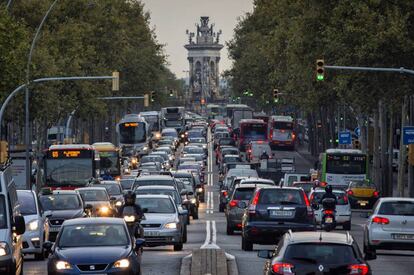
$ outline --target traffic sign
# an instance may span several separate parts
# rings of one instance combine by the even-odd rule
[[[361,133],[361,131],[359,127],[356,127],[354,130],[355,135],[358,137],[360,137]]]
[[[352,137],[351,132],[347,131],[343,131],[345,132],[339,132],[338,137],[339,144],[342,145],[352,144]]]
[[[414,126],[407,126],[403,127],[403,144],[405,145],[414,144]]]

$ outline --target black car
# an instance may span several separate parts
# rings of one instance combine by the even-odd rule
[[[42,208],[45,211],[50,211],[51,216],[49,216],[49,240],[54,241],[64,221],[67,220],[86,216],[83,201],[79,193],[73,190],[58,190],[52,191],[44,188],[39,196],[39,200]]]
[[[288,187],[290,188],[272,187],[264,187],[256,190],[248,206],[243,202],[239,202],[239,207],[246,208],[243,215],[242,222],[242,250],[251,251],[254,243],[263,244],[275,244],[277,241],[277,237],[280,237],[289,230],[298,231],[312,231],[316,230],[316,225],[314,213],[307,196],[301,188]]]
[[[273,274],[330,274],[341,275],[350,274],[371,275],[371,269],[364,259],[357,243],[352,236],[348,233],[308,232],[296,232],[288,231],[280,241],[277,247],[274,251],[262,250],[258,252],[258,257],[269,259],[265,264],[264,273],[268,275]]]
[[[87,218],[85,219],[74,219],[69,221],[65,221],[55,243],[47,242],[43,245],[51,254],[48,261],[48,274],[98,274],[141,274],[141,248],[144,244],[144,240],[131,238],[125,223],[123,219],[113,218]]]

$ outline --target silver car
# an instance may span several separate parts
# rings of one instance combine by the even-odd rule
[[[346,192],[341,190],[335,190],[334,188],[333,193],[337,198],[336,212],[335,217],[336,224],[342,226],[344,230],[351,230],[351,216],[352,218],[351,207]],[[311,204],[319,204],[320,201],[325,193],[325,190],[321,188],[316,188],[310,192],[309,197]],[[321,224],[322,216],[322,207],[320,207],[316,210],[314,210],[315,219],[317,224]]]
[[[46,217],[47,213],[42,213],[41,209],[39,205],[38,199],[34,191],[30,190],[17,190],[17,194],[20,207],[19,206],[20,211],[24,218],[26,225],[26,230],[23,236],[23,251],[22,249],[23,254],[34,254],[36,260],[43,260],[45,256],[45,252],[43,248],[43,243],[49,240],[49,225]]]
[[[138,203],[145,212],[145,219],[140,223],[144,229],[144,233],[145,241],[147,246],[157,246],[174,245],[174,251],[181,251],[183,247],[185,225],[180,220],[179,216],[180,214],[176,205],[172,198],[168,195],[138,195],[136,199]]]
[[[414,250],[414,198],[409,198],[387,197],[385,198],[380,198],[375,205],[372,213],[364,225],[364,252],[368,258],[376,259],[376,249],[395,250]]]

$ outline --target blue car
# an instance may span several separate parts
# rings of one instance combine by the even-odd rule
[[[55,243],[47,242],[44,244],[44,248],[51,253],[48,262],[48,274],[89,274],[93,273],[106,274],[141,274],[141,249],[144,244],[144,240],[131,238],[126,225],[123,219],[115,218],[80,218],[65,221]]]

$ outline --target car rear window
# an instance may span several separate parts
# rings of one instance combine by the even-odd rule
[[[304,199],[302,193],[303,192],[298,190],[284,189],[270,189],[266,190],[261,190],[260,195],[259,204],[304,204]]]
[[[383,202],[380,207],[378,214],[387,215],[397,215],[414,216],[414,202],[408,201],[393,201],[391,202]]]
[[[308,193],[312,190],[313,184],[311,183],[294,183],[293,186],[296,187],[301,188],[306,192],[304,193]]]
[[[337,199],[337,204],[340,205],[344,205],[348,204],[348,198],[347,198],[345,193],[343,192],[333,192],[335,195]],[[325,193],[324,191],[322,192],[317,192],[313,193],[313,197],[312,201],[315,202],[319,202],[322,198]]]
[[[135,182],[135,186],[143,186],[156,185],[169,186],[173,186],[175,185],[173,180],[138,180],[136,181]]]
[[[333,265],[348,264],[356,262],[356,256],[353,247],[348,245],[315,243],[307,243],[305,244],[293,244],[288,246],[285,253],[285,258],[293,261],[314,263],[317,264],[328,264]]]
[[[235,200],[249,200],[251,199],[254,192],[255,188],[238,188],[237,190],[236,188],[233,198]]]

